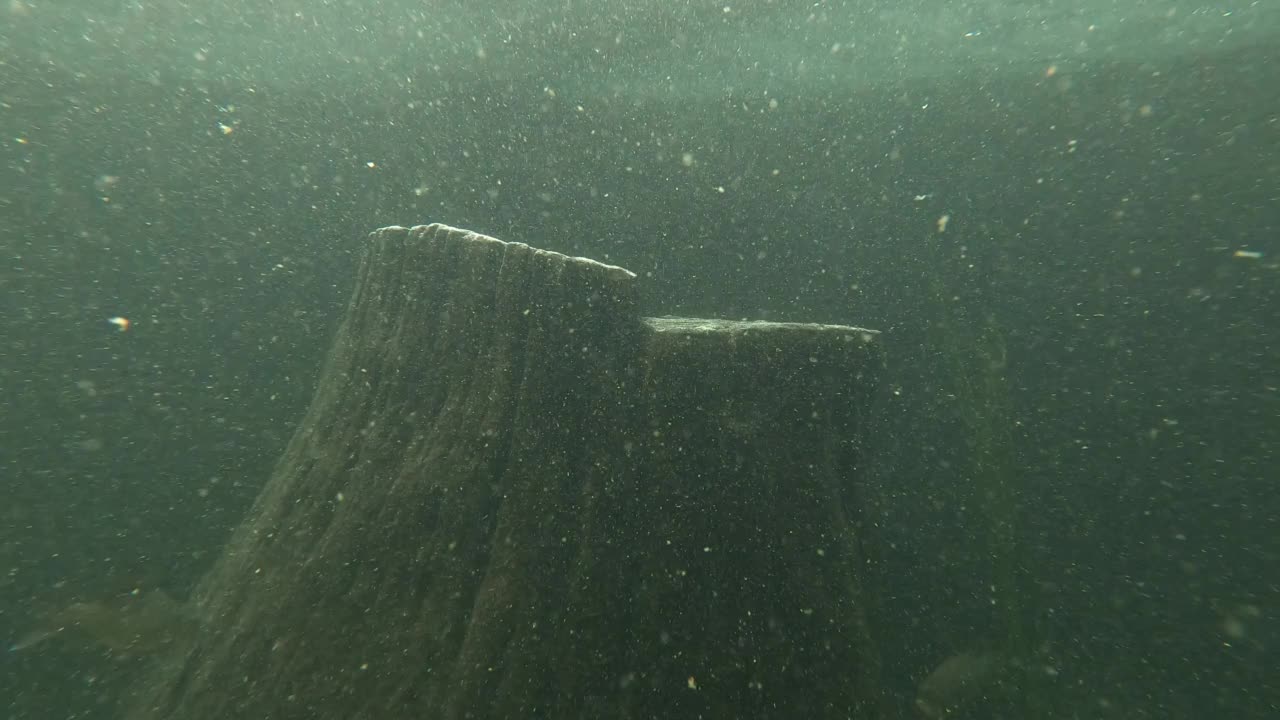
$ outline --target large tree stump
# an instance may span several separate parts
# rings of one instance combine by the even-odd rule
[[[202,622],[192,649],[139,687],[131,717],[218,720],[230,718],[321,719],[869,718],[879,708],[876,653],[869,639],[862,601],[858,487],[865,414],[881,359],[874,332],[841,326],[639,317],[632,272],[438,225],[377,230],[369,240],[353,296],[310,409],[248,517],[192,598]]]

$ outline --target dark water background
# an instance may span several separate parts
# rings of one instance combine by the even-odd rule
[[[1035,671],[1020,702],[1041,717],[1272,718],[1280,704],[1280,184],[1280,8],[1264,2],[1227,12],[1168,2],[1054,12],[1054,5],[896,5],[892,14],[832,3],[631,3],[366,5],[348,4],[13,3],[0,11],[0,639],[19,636],[49,608],[151,586],[185,596],[255,496],[302,413],[351,286],[360,238],[377,226],[438,221],[624,266],[640,274],[648,313],[850,323],[883,330],[890,360],[875,472],[868,479],[875,631],[885,662],[884,687],[906,707],[918,678],[948,655],[971,649],[1017,650]],[[95,649],[54,642],[0,658],[0,710],[9,718],[105,717],[138,665]],[[106,322],[115,315],[132,320],[127,333]],[[999,702],[968,714],[1001,716]]]

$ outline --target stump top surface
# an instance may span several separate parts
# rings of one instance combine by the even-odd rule
[[[661,333],[706,334],[739,334],[758,333],[781,334],[848,334],[857,337],[865,342],[870,342],[880,335],[879,331],[851,326],[809,323],[757,321],[740,321],[716,319],[669,317],[646,318],[645,322],[655,331]]]
[[[566,262],[583,264],[601,269],[612,275],[621,275],[627,278],[635,278],[636,274],[622,267],[604,263],[588,258],[577,256],[569,256],[553,251],[532,247],[524,243],[506,241],[483,234],[438,223],[433,223],[426,225],[418,225],[408,228],[401,226],[387,226],[374,231],[373,235],[388,234],[406,234],[417,237],[429,237],[441,234],[448,234],[473,243],[529,248],[534,253],[559,258]]]

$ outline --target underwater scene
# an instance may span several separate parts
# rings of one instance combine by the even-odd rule
[[[1280,718],[1280,2],[1260,0],[1218,5],[1182,0],[899,0],[282,0],[274,2],[2,0],[0,37],[0,715],[15,720],[578,718],[1124,719]]]

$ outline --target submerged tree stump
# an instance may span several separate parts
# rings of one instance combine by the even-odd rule
[[[217,720],[229,718],[330,719],[869,718],[879,708],[876,653],[869,639],[862,600],[858,486],[865,415],[881,359],[874,332],[842,326],[639,317],[632,272],[439,225],[376,230],[366,247],[356,287],[310,409],[244,524],[192,598],[202,622],[192,649],[139,687],[130,717]]]

